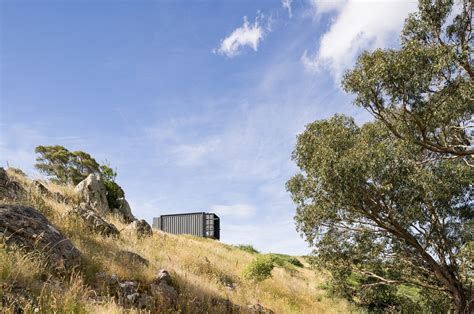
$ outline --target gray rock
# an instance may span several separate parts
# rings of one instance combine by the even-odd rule
[[[82,181],[75,187],[75,191],[79,193],[82,197],[84,202],[90,205],[92,209],[99,213],[105,213],[110,211],[106,196],[106,189],[104,184],[100,176],[96,174],[90,174],[87,178]]]
[[[118,229],[112,224],[107,222],[99,216],[96,212],[92,210],[91,206],[86,203],[81,203],[80,206],[74,208],[66,212],[66,216],[75,216],[81,218],[87,227],[92,231],[106,236],[115,236],[119,234]]]
[[[151,296],[145,293],[142,293],[136,302],[136,307],[140,309],[154,309],[155,305],[155,299]]]
[[[24,190],[20,184],[20,183],[10,179],[5,169],[0,167],[0,200],[17,200],[21,198],[24,193]]]
[[[157,273],[155,280],[151,283],[150,287],[150,291],[151,295],[158,299],[159,303],[166,308],[175,308],[177,304],[178,298],[178,293],[172,285],[172,280],[169,272],[163,269],[159,269]]]
[[[33,180],[33,186],[39,193],[44,195],[48,197],[52,196],[51,195],[51,193],[43,184],[43,183],[38,180]]]
[[[176,308],[178,300],[178,295],[177,291],[173,287],[169,285],[164,282],[158,283],[152,283],[150,286],[150,292],[152,296],[156,298],[161,305],[166,308]]]
[[[70,270],[80,264],[81,254],[77,248],[58,230],[51,224],[45,216],[35,209],[31,207],[16,205],[0,205],[0,228],[1,232],[0,237],[3,237],[7,245],[16,245],[28,252],[36,250],[45,253],[55,267],[60,270]]]
[[[119,259],[128,264],[132,263],[132,264],[136,263],[144,266],[148,266],[149,265],[149,261],[138,254],[130,251],[121,250],[116,253],[115,258]]]
[[[54,200],[57,202],[67,202],[66,198],[60,193],[58,192],[51,192],[42,182],[38,180],[34,180],[32,185],[35,190],[40,194],[44,196]]]
[[[117,200],[120,205],[119,208],[113,210],[117,213],[122,216],[125,221],[128,222],[132,222],[136,220],[132,213],[131,208],[129,204],[125,198],[121,198]]]
[[[156,276],[155,281],[156,283],[160,283],[163,282],[169,285],[173,284],[172,283],[172,280],[170,275],[169,272],[164,269],[159,269]]]
[[[273,313],[275,312],[270,309],[266,308],[260,304],[256,303],[258,304],[248,305],[247,308],[250,313],[263,314],[275,314]]]
[[[142,237],[148,237],[153,235],[153,231],[151,227],[146,221],[142,219],[143,220],[136,220],[129,224],[124,230],[124,231],[128,232],[135,233],[137,237],[141,238]]]

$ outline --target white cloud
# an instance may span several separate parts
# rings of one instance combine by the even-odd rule
[[[181,166],[195,166],[200,164],[208,155],[216,150],[221,143],[220,139],[215,138],[200,144],[181,144],[174,148],[172,153],[176,156],[176,163]]]
[[[311,1],[318,15],[333,11],[337,12],[327,32],[321,37],[317,54],[309,55],[306,51],[302,56],[301,61],[307,69],[313,71],[322,68],[328,68],[335,78],[339,79],[343,72],[353,64],[358,54],[364,50],[371,50],[375,48],[383,48],[393,44],[393,39],[397,38],[409,13],[417,10],[417,3],[413,1],[392,1],[388,0],[378,1],[347,0],[334,2],[324,1]]]
[[[343,7],[347,0],[310,0],[310,3],[312,7],[314,12],[316,15],[320,15],[334,11],[336,11]]]
[[[293,0],[282,0],[282,4],[283,8],[287,9],[288,11],[289,16],[291,19],[292,15],[292,9],[291,5]]]
[[[233,205],[214,205],[210,207],[212,211],[220,215],[228,217],[241,218],[248,218],[254,216],[256,212],[256,207],[252,205],[248,204],[235,204]]]
[[[244,18],[244,22],[242,26],[234,30],[229,36],[222,40],[219,48],[213,51],[216,53],[230,57],[234,57],[240,54],[241,50],[244,46],[248,46],[257,52],[258,46],[264,35],[264,30],[261,25],[260,20],[263,16],[258,14],[253,25],[250,24],[246,16]]]

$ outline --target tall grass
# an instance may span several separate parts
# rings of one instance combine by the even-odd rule
[[[179,307],[188,312],[198,309],[204,313],[226,312],[224,299],[242,306],[258,303],[279,313],[345,313],[358,311],[344,300],[328,298],[320,285],[326,280],[324,276],[304,267],[292,267],[276,265],[271,272],[272,276],[258,283],[245,277],[245,270],[256,255],[248,254],[249,250],[234,247],[209,239],[197,238],[190,236],[178,236],[155,231],[152,237],[143,239],[124,233],[117,238],[108,238],[92,233],[76,219],[67,219],[65,214],[72,204],[77,204],[79,200],[72,186],[61,186],[50,183],[46,184],[48,189],[59,192],[67,197],[69,203],[59,202],[46,198],[32,187],[32,183],[28,178],[15,173],[8,173],[22,184],[28,192],[27,198],[16,202],[30,205],[42,211],[54,225],[66,235],[83,254],[83,262],[80,269],[64,278],[55,277],[48,269],[43,267],[43,259],[33,254],[25,255],[18,251],[7,252],[5,246],[0,246],[0,285],[15,285],[22,286],[30,292],[36,304],[29,304],[26,300],[22,305],[26,309],[33,309],[33,305],[47,312],[68,313],[119,313],[125,311],[108,296],[103,279],[113,274],[121,279],[138,280],[144,285],[150,284],[159,268],[166,268],[173,276],[173,283],[179,292]],[[149,266],[131,265],[120,260],[116,255],[119,250],[128,250],[139,254],[150,261]],[[118,216],[109,215],[104,218],[121,230],[127,226]]]

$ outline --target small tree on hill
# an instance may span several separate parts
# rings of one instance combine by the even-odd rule
[[[100,165],[90,154],[82,151],[77,151],[71,152],[62,146],[57,145],[53,146],[40,146],[36,147],[35,152],[40,155],[36,159],[35,167],[41,172],[50,177],[52,181],[62,184],[71,184],[75,185],[82,181],[90,174],[99,174],[103,180],[107,193],[107,198],[110,208],[118,208],[120,205],[119,200],[125,196],[123,189],[115,182],[117,172],[107,164]]]

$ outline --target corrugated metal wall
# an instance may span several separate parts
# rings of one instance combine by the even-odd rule
[[[191,214],[173,215],[169,215],[161,216],[161,230],[169,233],[176,234],[187,234],[204,237],[204,213],[193,213]]]
[[[219,217],[214,214],[201,212],[197,213],[193,213],[170,215],[162,215],[162,216],[153,218],[153,228],[162,230],[162,231],[174,234],[188,234],[203,237],[209,237],[219,239],[220,237],[220,226]]]

